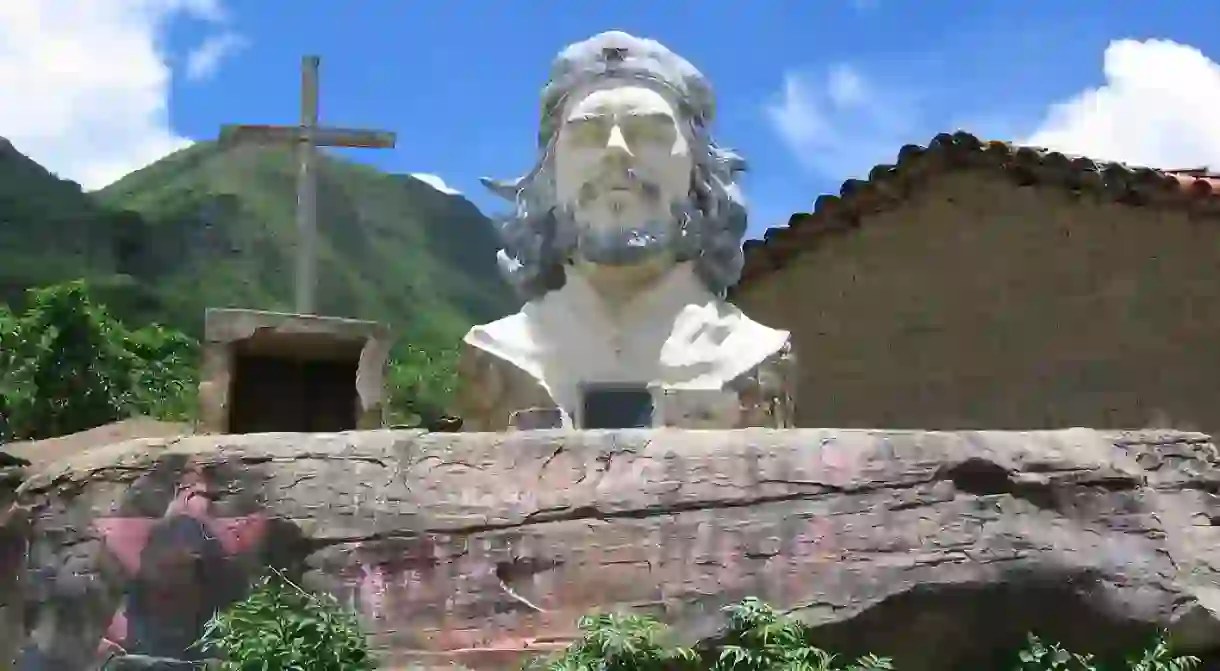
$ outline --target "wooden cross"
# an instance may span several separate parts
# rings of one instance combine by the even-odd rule
[[[276,125],[225,125],[221,127],[220,144],[224,146],[240,143],[269,144],[293,144],[297,145],[298,169],[296,217],[298,240],[296,267],[296,311],[301,314],[313,314],[316,308],[317,263],[316,178],[314,167],[318,147],[395,148],[397,134],[385,131],[323,127],[318,127],[318,72],[321,59],[317,56],[305,56],[302,61],[301,86],[301,120],[298,126]]]

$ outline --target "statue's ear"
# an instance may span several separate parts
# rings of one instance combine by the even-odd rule
[[[480,178],[480,183],[486,188],[496,195],[512,202],[515,202],[519,191],[519,185],[522,179],[504,180],[497,180],[489,178]]]
[[[721,149],[722,153],[721,160],[731,173],[747,172],[748,168],[747,162],[741,155],[729,149]]]

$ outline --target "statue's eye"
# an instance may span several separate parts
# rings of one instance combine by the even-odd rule
[[[624,119],[621,125],[622,132],[629,143],[668,144],[673,142],[676,130],[671,120],[664,118],[642,117]]]
[[[569,120],[562,132],[567,136],[568,141],[580,145],[593,145],[603,143],[609,134],[608,126],[604,120],[595,118]]]

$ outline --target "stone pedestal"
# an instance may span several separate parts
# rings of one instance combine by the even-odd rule
[[[379,323],[339,318],[236,309],[209,309],[206,313],[199,400],[199,433],[326,432],[383,427],[384,371],[391,345],[389,328]]]

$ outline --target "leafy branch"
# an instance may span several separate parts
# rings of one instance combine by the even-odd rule
[[[220,668],[226,671],[366,671],[376,668],[366,638],[354,614],[329,595],[317,595],[304,590],[278,570],[272,569],[256,583],[246,599],[215,615],[205,627],[196,648],[223,659]]]

